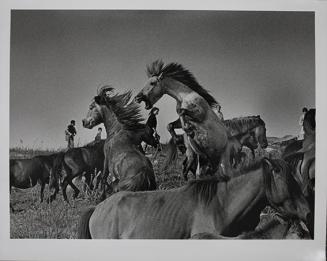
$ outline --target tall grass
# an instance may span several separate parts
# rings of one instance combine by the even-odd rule
[[[86,209],[97,204],[97,201],[101,193],[100,188],[96,190],[91,190],[87,186],[84,192],[82,188],[84,184],[83,178],[75,181],[81,192],[79,197],[75,200],[72,199],[72,191],[68,191],[68,196],[70,200],[70,204],[65,203],[60,192],[56,200],[50,204],[45,203],[40,203],[40,190],[39,186],[29,189],[23,190],[13,189],[11,196],[11,202],[17,211],[10,214],[10,234],[11,238],[76,238],[77,234],[77,226],[82,212]],[[181,175],[182,171],[182,162],[184,158],[180,153],[176,162],[166,171],[162,171],[162,166],[165,156],[166,146],[163,144],[163,151],[159,152],[155,156],[155,150],[149,148],[146,154],[152,162],[157,182],[159,189],[164,190],[179,187],[186,183]],[[48,154],[56,152],[58,150],[46,149],[36,149],[21,147],[10,148],[10,157],[25,157],[29,158],[38,155]],[[262,156],[273,158],[280,156],[280,150],[268,152],[257,152],[257,157]],[[245,165],[251,161],[250,152],[245,150],[247,154]],[[50,193],[48,187],[45,188],[45,199],[47,199]]]

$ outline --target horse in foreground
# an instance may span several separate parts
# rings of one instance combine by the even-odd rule
[[[105,195],[105,188],[107,185],[107,178],[109,174],[113,175],[115,179],[119,181],[117,187],[113,190],[125,190],[136,191],[153,190],[157,187],[154,174],[153,167],[149,159],[145,156],[140,143],[143,141],[152,146],[157,147],[157,140],[152,136],[148,126],[143,123],[138,104],[131,100],[131,92],[128,92],[110,97],[106,96],[106,92],[114,90],[110,87],[106,87],[101,89],[98,95],[94,99],[90,106],[87,116],[83,121],[83,126],[90,129],[99,124],[104,123],[107,134],[107,138],[104,146],[105,156],[102,181],[103,192],[102,199]]]
[[[234,237],[228,237],[219,235],[215,235],[211,233],[201,233],[193,235],[190,239],[222,239],[226,240],[247,239],[311,239],[309,233],[303,228],[298,220],[294,220],[280,221],[276,219],[272,219],[261,227],[249,232],[242,233],[241,235]]]
[[[40,199],[43,203],[44,196],[44,192],[45,186],[49,181],[50,174],[53,168],[54,161],[57,155],[58,154],[52,154],[50,155],[42,155],[36,156],[30,159],[10,159],[10,192],[12,187],[15,187],[21,189],[33,188],[36,184],[40,184],[41,188],[40,193]],[[12,205],[11,207],[12,211],[13,209]]]
[[[85,213],[81,219],[79,230],[79,238],[108,239],[187,239],[199,233],[204,233],[216,236],[237,236],[243,232],[253,230],[259,222],[261,212],[267,204],[277,210],[283,218],[298,218],[306,223],[311,233],[312,215],[308,205],[298,185],[291,174],[288,164],[281,160],[272,160],[264,159],[242,174],[227,181],[211,180],[194,180],[187,185],[176,189],[162,191],[140,192],[118,192]]]
[[[200,168],[205,167],[210,164],[213,172],[217,171],[220,164],[224,166],[227,173],[231,168],[229,158],[224,155],[228,141],[228,132],[226,128],[212,109],[217,103],[213,96],[208,93],[197,81],[193,75],[180,64],[172,63],[166,65],[161,61],[156,61],[147,67],[147,74],[149,78],[141,91],[136,95],[135,100],[139,103],[143,101],[146,109],[151,109],[156,102],[165,94],[169,95],[176,100],[177,104],[176,109],[183,129],[187,135],[188,142],[192,148],[199,157]]]
[[[55,189],[54,193],[50,197],[50,201],[53,201],[56,197],[56,195],[59,191],[59,182],[62,189],[63,196],[65,201],[69,202],[66,191],[69,184],[72,187],[74,191],[73,197],[76,198],[80,192],[78,188],[73,184],[73,179],[77,177],[81,177],[84,173],[85,178],[85,182],[91,190],[93,187],[93,175],[95,168],[97,171],[102,170],[104,158],[104,146],[105,140],[99,140],[101,141],[91,143],[84,146],[70,149],[65,152],[58,153],[57,157],[55,161],[51,183],[54,184]]]

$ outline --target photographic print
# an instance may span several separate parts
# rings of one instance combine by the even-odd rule
[[[315,13],[311,11],[243,11],[105,10],[11,10],[10,47],[10,239],[261,239],[314,239],[316,94],[315,87]]]

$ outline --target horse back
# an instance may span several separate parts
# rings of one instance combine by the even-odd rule
[[[284,150],[283,155],[282,153],[282,158],[284,159],[290,155],[296,152],[301,149],[303,144],[303,140],[294,140],[294,142],[293,142],[287,146],[286,147]]]
[[[192,207],[194,207],[192,199],[187,200],[183,197],[185,193],[177,193],[173,191],[132,192],[125,192],[119,192],[110,197],[97,206],[90,220],[90,229],[92,238],[137,238],[142,239],[189,238],[192,224]]]
[[[12,186],[23,189],[32,187],[36,185],[37,181],[41,179],[43,180],[44,171],[44,167],[41,161],[37,158],[33,158],[31,159],[19,159],[11,160],[10,163],[10,182],[11,186]]]

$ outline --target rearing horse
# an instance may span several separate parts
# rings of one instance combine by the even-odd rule
[[[118,186],[116,190],[128,190],[132,191],[153,190],[157,188],[153,168],[150,161],[143,153],[140,149],[141,140],[152,146],[157,146],[156,141],[153,136],[149,135],[148,127],[142,123],[143,119],[141,116],[139,106],[133,101],[131,101],[131,91],[122,94],[109,97],[106,94],[107,91],[113,91],[112,87],[104,87],[94,99],[90,106],[87,116],[83,121],[83,126],[90,129],[103,122],[107,133],[107,138],[104,147],[104,152],[105,156],[102,183],[103,192],[102,199],[105,195],[105,189],[109,172],[119,181]]]
[[[183,130],[186,132],[188,141],[193,150],[199,155],[201,168],[209,163],[215,173],[218,169],[219,165],[222,164],[227,173],[230,169],[229,157],[223,157],[227,146],[228,138],[228,132],[226,128],[211,108],[218,103],[197,81],[193,75],[180,64],[176,63],[172,63],[165,65],[161,60],[157,60],[147,67],[147,74],[149,78],[144,87],[135,98],[138,103],[145,101],[145,109],[150,109],[165,93],[175,99],[177,103],[176,110],[179,116]]]

